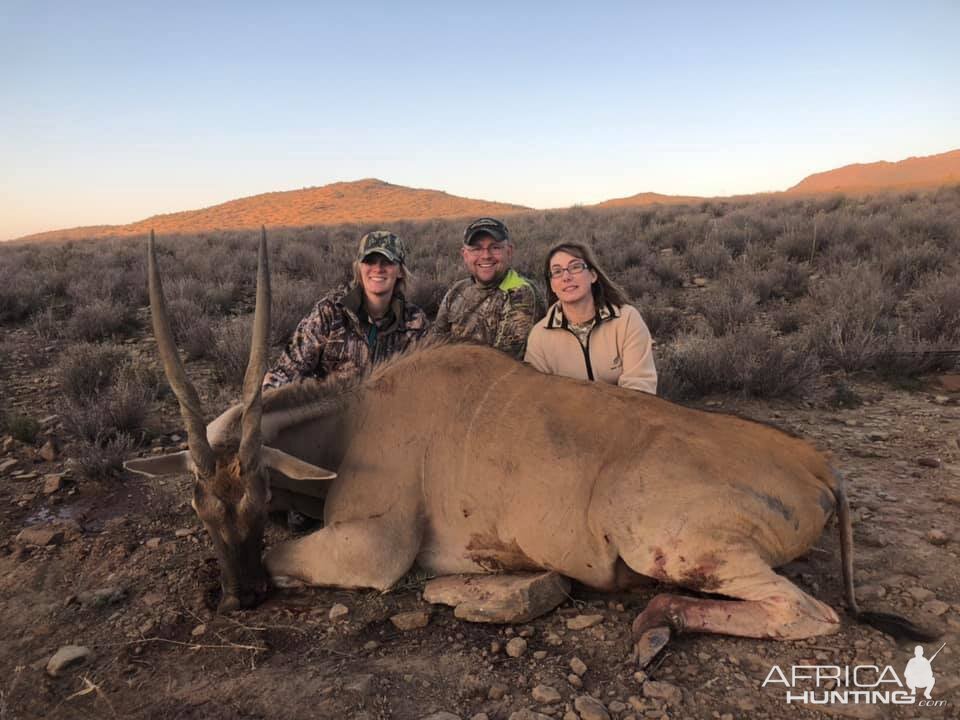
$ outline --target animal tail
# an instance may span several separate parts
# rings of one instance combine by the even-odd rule
[[[940,634],[919,626],[908,619],[892,613],[868,611],[860,610],[856,600],[853,576],[853,536],[850,509],[842,478],[838,475],[839,482],[833,492],[837,506],[840,537],[842,576],[845,598],[849,614],[858,622],[867,624],[898,639],[906,639],[915,641],[928,642],[938,638]]]

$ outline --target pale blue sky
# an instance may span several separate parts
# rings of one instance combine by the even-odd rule
[[[0,1],[0,239],[66,226],[125,223],[159,213],[203,207],[243,196],[374,176],[393,183],[544,208],[591,202],[648,191],[676,194],[719,195],[784,189],[811,173],[850,163],[937,153],[960,147],[960,2],[953,0],[898,2],[673,2],[597,2],[351,3],[177,3]]]

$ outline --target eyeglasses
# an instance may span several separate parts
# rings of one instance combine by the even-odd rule
[[[506,244],[493,243],[485,247],[471,245],[465,247],[466,251],[471,257],[478,257],[485,252],[489,252],[492,255],[502,255],[506,248]]]
[[[589,268],[588,264],[582,261],[573,261],[565,267],[561,267],[555,266],[550,269],[549,274],[551,278],[558,279],[562,277],[564,272],[568,272],[571,276],[580,274]]]

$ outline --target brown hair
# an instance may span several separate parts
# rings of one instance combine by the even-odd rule
[[[609,278],[607,274],[600,268],[592,250],[589,246],[579,243],[565,242],[553,246],[548,252],[545,259],[543,269],[543,276],[547,292],[548,306],[556,303],[558,299],[551,286],[550,264],[553,256],[559,252],[565,252],[584,261],[588,265],[588,269],[593,270],[597,276],[597,280],[591,286],[594,302],[598,309],[607,304],[619,307],[629,304],[629,300],[624,290]]]

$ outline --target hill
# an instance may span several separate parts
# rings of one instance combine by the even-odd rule
[[[863,192],[886,189],[901,189],[924,188],[960,183],[960,149],[925,157],[911,157],[898,162],[888,162],[884,161],[864,164],[854,164],[810,175],[785,192],[796,194],[804,194],[830,192]]]
[[[289,191],[272,192],[234,200],[202,209],[158,215],[126,225],[91,226],[45,232],[20,238],[26,241],[64,240],[97,237],[119,237],[143,234],[152,229],[163,234],[192,233],[204,231],[257,228],[261,225],[295,227],[353,222],[365,222],[510,214],[530,209],[522,206],[460,197],[436,190],[408,188],[372,178]]]
[[[628,197],[611,199],[591,206],[600,208],[611,207],[620,207],[639,206],[659,204],[686,204],[700,202],[708,198],[689,196],[680,196],[668,195],[652,192],[644,192]]]

